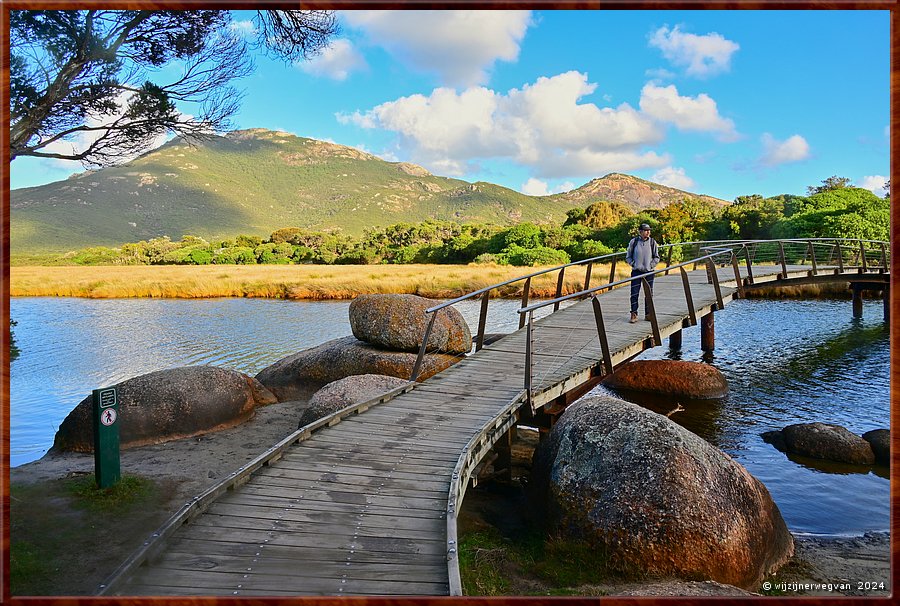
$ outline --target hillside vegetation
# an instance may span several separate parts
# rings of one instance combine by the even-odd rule
[[[194,147],[177,138],[125,165],[77,174],[67,180],[11,192],[11,252],[20,255],[45,251],[64,252],[89,246],[110,246],[162,237],[178,240],[187,234],[210,240],[235,238],[239,233],[263,236],[285,226],[360,236],[366,228],[431,219],[507,226],[523,221],[542,224],[561,223],[569,209],[603,199],[619,202],[633,212],[692,197],[723,205],[724,201],[692,194],[616,173],[564,194],[533,197],[490,183],[472,183],[434,175],[414,164],[388,162],[353,148],[263,129],[251,129],[214,137]]]
[[[50,258],[52,264],[101,265],[228,265],[285,264],[342,265],[468,263],[521,266],[552,266],[622,251],[640,223],[649,223],[656,239],[663,245],[704,240],[824,237],[887,240],[889,233],[890,203],[863,189],[843,186],[806,196],[785,195],[769,198],[746,196],[723,208],[705,200],[689,199],[635,214],[617,202],[600,201],[583,208],[570,208],[563,223],[539,225],[525,221],[506,227],[492,224],[429,220],[418,223],[397,223],[384,228],[367,228],[360,237],[288,227],[274,231],[266,238],[242,233],[233,239],[209,241],[190,234],[175,242],[166,236],[112,247],[94,246]]]

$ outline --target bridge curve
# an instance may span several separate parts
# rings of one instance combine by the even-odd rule
[[[482,299],[474,352],[450,368],[422,382],[415,382],[418,365],[407,385],[304,426],[231,475],[190,501],[145,542],[97,591],[106,595],[213,595],[238,596],[335,595],[461,595],[456,531],[457,515],[478,464],[493,447],[504,444],[516,423],[549,425],[568,403],[594,386],[615,367],[744,295],[747,290],[765,285],[833,281],[888,287],[890,251],[883,242],[814,239],[802,240],[682,243],[662,246],[665,266],[656,270],[648,322],[628,323],[630,278],[618,279],[616,268],[621,252],[544,270],[480,290],[430,309],[432,323],[441,310],[467,299]],[[522,282],[519,329],[485,347],[485,327],[491,294],[510,290],[515,282]],[[559,273],[556,298],[529,304],[530,279],[546,272]],[[564,274],[576,267],[585,269],[581,291],[563,294]],[[591,287],[591,273],[601,267],[607,279]]]

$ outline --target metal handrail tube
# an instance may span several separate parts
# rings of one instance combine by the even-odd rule
[[[730,249],[717,251],[667,268],[656,269],[648,272],[599,286],[560,297],[556,299],[543,301],[517,310],[519,314],[527,313],[558,302],[562,302],[579,297],[585,297],[599,291],[606,289],[610,289],[633,281],[637,279],[665,272],[667,269],[672,270],[727,253],[731,253]]]

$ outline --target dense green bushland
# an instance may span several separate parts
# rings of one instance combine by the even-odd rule
[[[382,228],[368,228],[361,237],[289,227],[278,229],[266,238],[242,234],[233,239],[210,242],[196,236],[186,236],[176,242],[167,237],[125,244],[118,248],[93,247],[66,254],[60,261],[82,265],[103,264],[328,264],[491,263],[522,266],[555,265],[621,251],[640,223],[649,223],[657,240],[663,244],[702,240],[831,237],[887,240],[889,233],[890,202],[864,189],[846,186],[846,181],[832,177],[808,196],[786,194],[768,198],[757,195],[741,196],[722,209],[707,201],[688,198],[657,210],[648,210],[635,214],[616,202],[600,201],[583,208],[571,208],[563,225],[523,223],[510,227],[481,223],[461,223],[431,219],[418,223],[399,223]]]

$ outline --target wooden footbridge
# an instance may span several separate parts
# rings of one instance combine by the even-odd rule
[[[418,363],[409,384],[368,402],[352,406],[302,428],[184,506],[98,589],[104,595],[290,596],[295,595],[461,595],[456,525],[466,488],[477,475],[476,469],[490,451],[496,452],[495,469],[507,464],[511,431],[517,423],[548,428],[569,402],[587,391],[615,367],[668,337],[679,340],[682,328],[702,322],[705,348],[711,347],[712,314],[749,289],[765,285],[839,280],[852,285],[855,293],[869,286],[887,290],[890,254],[885,242],[812,239],[804,240],[685,243],[660,247],[665,266],[656,271],[647,320],[629,324],[629,280],[616,277],[624,264],[619,253],[545,270],[492,286],[432,308],[428,331],[442,309],[468,299],[481,298],[481,311],[474,352],[449,369],[417,383]],[[485,346],[486,319],[491,295],[507,294],[521,290],[520,329]],[[559,273],[556,299],[529,303],[531,279],[546,272]],[[584,271],[583,290],[564,295],[564,275]]]

